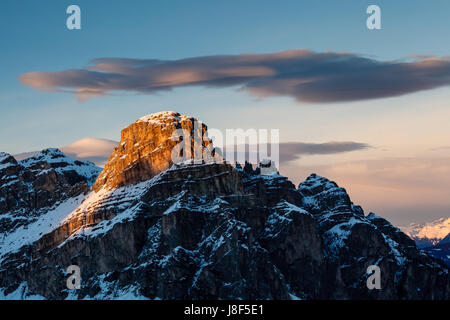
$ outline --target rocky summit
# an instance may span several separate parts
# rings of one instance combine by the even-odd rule
[[[104,169],[94,185],[95,192],[106,187],[111,189],[133,184],[144,181],[169,168],[173,163],[173,151],[183,138],[186,145],[184,149],[187,154],[181,155],[183,160],[201,159],[203,151],[209,147],[211,142],[204,138],[207,127],[196,119],[192,117],[188,117],[172,111],[166,111],[142,117],[121,132],[121,139],[119,146],[115,148]],[[194,150],[196,141],[200,145]]]
[[[419,249],[412,239],[384,219],[372,213],[366,215],[361,207],[353,204],[346,190],[326,178],[313,174],[297,187],[280,174],[263,175],[249,163],[234,166],[224,161],[187,161],[174,164],[170,152],[181,139],[173,138],[173,129],[181,129],[185,140],[204,135],[206,125],[195,130],[194,119],[170,111],[143,117],[122,131],[122,138],[94,185],[90,187],[98,172],[88,164],[71,162],[55,149],[46,151],[20,163],[7,154],[0,153],[0,298],[11,299],[235,299],[450,299],[450,277],[447,265]],[[367,267],[377,265],[381,271],[381,289],[367,289]],[[69,289],[67,267],[77,265],[82,273],[80,289]],[[210,141],[202,138],[202,146],[211,151]]]

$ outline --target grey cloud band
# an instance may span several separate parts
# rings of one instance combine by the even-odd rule
[[[204,56],[170,61],[166,60],[143,59],[107,58],[94,59],[88,67],[81,69],[76,69],[53,72],[31,72],[21,75],[20,79],[23,84],[45,91],[59,91],[75,93],[81,100],[96,96],[102,96],[124,92],[150,94],[183,86],[228,87],[237,86],[259,97],[280,96],[290,96],[300,102],[311,103],[325,103],[362,100],[398,96],[420,91],[450,85],[450,59],[433,57],[417,58],[413,61],[407,62],[389,61],[385,62],[349,53],[340,53],[332,52],[318,53],[307,50],[290,50],[276,53]]]

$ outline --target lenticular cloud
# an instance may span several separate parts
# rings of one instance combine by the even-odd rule
[[[450,85],[450,59],[433,57],[417,58],[409,62],[381,61],[349,53],[340,53],[332,52],[318,53],[307,50],[290,50],[277,53],[205,56],[174,60],[107,58],[94,59],[89,66],[82,69],[74,69],[55,72],[32,72],[21,75],[20,79],[23,84],[45,91],[69,92],[75,94],[82,100],[97,96],[103,96],[127,92],[149,94],[184,86],[227,87],[237,86],[261,98],[273,96],[289,96],[300,102],[313,103],[326,103],[363,100],[398,96]]]

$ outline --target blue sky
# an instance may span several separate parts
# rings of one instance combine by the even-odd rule
[[[0,80],[0,135],[0,150],[14,154],[54,146],[64,146],[87,136],[119,140],[121,129],[145,114],[170,109],[198,117],[215,128],[240,127],[280,127],[282,140],[318,142],[335,141],[358,141],[376,146],[373,150],[330,157],[306,157],[287,172],[297,183],[311,170],[324,166],[323,171],[346,184],[354,183],[354,173],[345,175],[335,169],[338,164],[360,161],[383,161],[388,158],[416,158],[423,155],[425,150],[450,145],[450,131],[446,128],[438,132],[436,126],[447,115],[448,87],[398,97],[349,103],[321,104],[300,103],[289,97],[273,97],[261,100],[234,87],[219,88],[185,87],[149,95],[129,93],[117,96],[90,99],[80,104],[73,94],[39,91],[22,84],[17,77],[31,71],[56,71],[84,68],[93,58],[110,57],[173,60],[200,56],[251,53],[256,54],[278,52],[291,49],[308,49],[318,52],[351,52],[381,61],[408,60],[412,54],[420,55],[447,56],[450,51],[448,15],[450,11],[450,2],[446,0],[424,1],[417,0],[293,1],[122,1],[60,1],[3,0],[0,12],[1,65]],[[82,30],[70,31],[66,28],[66,8],[71,4],[80,5],[82,13]],[[382,30],[369,31],[366,27],[366,7],[371,4],[380,5],[382,17]],[[375,210],[379,208],[401,223],[410,218],[396,216],[391,207],[385,207],[365,196],[371,189],[360,195],[355,187],[356,200]],[[416,220],[426,220],[450,214],[450,203],[439,198],[439,204],[429,216],[418,219],[419,213],[414,214]],[[417,135],[417,126],[421,126],[424,135]],[[435,181],[433,186],[436,190],[444,186]]]
[[[97,114],[93,108],[116,115],[119,125],[123,125],[124,114],[114,105],[151,103],[164,105],[175,100],[162,93],[160,98],[139,97],[136,102],[125,97],[99,99],[80,105],[71,97],[64,94],[46,94],[23,86],[17,79],[20,74],[37,70],[55,71],[86,66],[92,58],[107,57],[176,59],[205,55],[275,52],[290,49],[305,48],[320,52],[328,50],[353,52],[373,56],[382,60],[404,59],[411,54],[430,54],[439,56],[448,54],[450,43],[446,40],[450,31],[447,16],[450,11],[450,2],[443,0],[430,2],[418,1],[375,1],[382,8],[382,30],[370,31],[365,28],[365,8],[374,1],[260,1],[131,1],[46,1],[7,1],[2,1],[0,37],[3,43],[0,58],[2,69],[0,76],[0,91],[1,133],[5,135],[4,129],[10,130],[12,123],[29,117],[35,122],[51,117],[53,112],[51,107],[68,110],[76,108],[79,115]],[[52,143],[57,143],[54,133],[44,129],[42,135],[31,137],[28,132],[17,132],[14,143],[0,144],[2,151],[17,152],[44,145],[49,135]],[[65,10],[69,4],[78,4],[82,11],[82,31],[68,31],[65,26],[66,15]],[[178,90],[169,94],[179,96],[183,102],[185,94],[212,95],[210,106],[214,108],[215,95],[201,88]],[[129,106],[131,113],[128,122],[145,110]],[[99,135],[102,130],[88,128],[94,123],[90,123],[80,128]],[[253,100],[241,93],[240,98],[246,100],[244,104],[254,104]],[[77,134],[66,132],[66,140],[74,139]]]

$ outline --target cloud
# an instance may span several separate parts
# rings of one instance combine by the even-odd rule
[[[279,155],[279,161],[280,165],[284,164],[291,161],[299,159],[302,155],[325,155],[342,153],[361,150],[369,149],[373,147],[365,143],[346,141],[348,142],[337,142],[315,143],[294,142],[278,143]],[[259,145],[252,145],[246,144],[245,146],[241,145],[229,150],[235,150],[235,159],[227,159],[228,161],[233,162],[238,158],[238,162],[243,162],[243,160],[258,159],[257,151],[263,146]],[[271,156],[271,151],[277,145],[267,144],[267,151]],[[229,146],[218,151],[226,157],[227,148],[233,148]]]
[[[103,167],[106,163],[113,150],[118,144],[118,142],[110,140],[105,139],[93,138],[85,138],[60,149],[69,157],[80,160],[85,160],[90,161],[94,163],[98,166]]]
[[[24,84],[43,91],[69,92],[77,95],[80,100],[96,96],[102,96],[126,92],[148,94],[185,86],[224,87],[239,86],[243,89],[261,98],[273,96],[290,96],[300,102],[313,103],[326,103],[364,100],[398,96],[450,85],[450,58],[418,57],[409,62],[381,61],[350,53],[327,52],[321,53],[300,49],[266,54],[216,55],[173,60],[110,58],[93,59],[90,66],[83,69],[75,69],[56,72],[30,72],[20,76],[20,81]]]
[[[361,150],[373,148],[371,146],[365,143],[353,142],[338,142],[316,143],[308,143],[296,142],[280,143],[279,147],[280,151],[280,163],[291,161],[299,158],[303,155],[324,155],[341,153]]]

